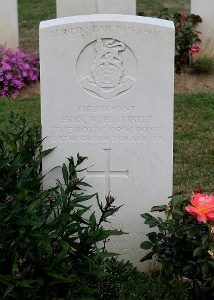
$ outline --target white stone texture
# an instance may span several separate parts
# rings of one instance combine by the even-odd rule
[[[57,14],[58,18],[62,17],[79,15],[100,14],[117,14],[136,15],[136,0],[56,0]]]
[[[173,153],[173,111],[174,77],[174,25],[170,21],[132,16],[114,15],[92,15],[71,17],[47,21],[40,24],[41,91],[42,119],[42,133],[45,138],[43,145],[45,149],[56,147],[53,153],[43,160],[43,173],[47,172],[66,161],[66,157],[74,156],[78,153],[89,158],[84,166],[93,166],[85,172],[86,180],[94,187],[90,192],[98,192],[102,201],[109,192],[116,198],[116,205],[124,205],[119,211],[115,217],[111,219],[112,225],[130,234],[120,237],[112,238],[109,246],[111,250],[121,253],[121,257],[132,262],[141,269],[142,263],[138,262],[145,252],[140,248],[140,243],[146,239],[145,234],[150,230],[139,215],[150,211],[151,207],[168,201],[167,197],[172,194]],[[54,170],[45,178],[44,187],[48,187],[53,184],[53,179],[60,176],[58,170]]]
[[[201,49],[202,49],[201,55],[204,56],[214,57],[214,0],[191,0],[191,13],[199,15],[202,17],[202,23],[200,23],[198,29],[201,33],[200,37],[202,41],[201,45]]]
[[[18,29],[18,15],[17,0],[0,0],[0,45],[5,45],[10,48],[16,49],[17,48],[19,44]]]

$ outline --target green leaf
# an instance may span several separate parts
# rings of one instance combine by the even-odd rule
[[[200,256],[203,251],[202,247],[200,246],[196,248],[195,248],[193,252],[193,257]]]
[[[93,187],[89,184],[81,181],[77,184],[81,186],[91,187]]]
[[[187,264],[189,265],[187,265],[183,267],[183,271],[184,273],[188,273],[192,271],[193,269],[193,265]]]
[[[52,152],[56,147],[50,149],[44,150],[41,152],[41,156],[42,158],[46,156]]]
[[[206,262],[202,264],[201,267],[202,272],[206,274],[207,273],[209,272],[209,264]]]
[[[213,268],[214,268],[214,261],[209,260],[207,263]]]
[[[89,222],[92,227],[96,226],[96,221],[95,212],[94,212],[90,215]]]
[[[6,290],[3,296],[3,299],[7,297],[5,296],[8,296],[13,290],[15,286],[16,285],[9,285]]]
[[[150,228],[155,227],[159,225],[160,221],[151,215],[147,213],[143,214],[141,214],[141,217],[147,220],[143,223],[150,225],[149,226]]]
[[[150,232],[152,233],[148,233],[147,235],[150,241],[154,244],[158,243],[159,242],[159,238],[156,232]]]
[[[16,283],[18,287],[19,286],[20,286],[28,288],[32,288],[31,284],[37,282],[34,280],[23,280],[21,281],[20,281]]]
[[[24,171],[22,174],[21,179],[20,177],[20,181],[26,180],[29,176],[34,168],[35,167],[30,167],[32,168],[29,168],[25,170]]]
[[[66,185],[68,184],[69,176],[67,168],[65,164],[63,164],[62,168],[63,178]]]
[[[141,214],[141,217],[147,220],[151,219],[152,218],[154,217],[147,213],[144,214]]]
[[[28,213],[32,213],[34,211],[40,206],[42,201],[44,201],[42,199],[38,198],[37,200],[33,200],[35,201],[28,207],[27,211]]]
[[[66,253],[70,251],[71,247],[69,243],[65,242],[62,242],[61,244],[63,249]]]
[[[188,199],[189,198],[182,195],[175,195],[177,196],[173,196],[170,202],[171,205],[174,206],[180,205],[180,204]]]
[[[95,194],[89,195],[87,195],[79,196],[73,199],[73,203],[77,204],[77,203],[89,200],[96,196],[96,192]]]
[[[17,258],[15,258],[13,263],[12,270],[12,274],[15,276],[18,272],[19,274],[18,261],[17,263]]]
[[[140,246],[141,248],[147,250],[152,248],[153,246],[153,244],[149,241],[145,241],[141,243]]]
[[[166,211],[167,207],[167,205],[163,205],[159,206],[153,206],[151,210],[151,212],[159,211],[158,212]]]
[[[87,157],[83,157],[79,155],[79,152],[77,155],[77,165],[79,165],[83,163],[84,161],[88,159]]]
[[[118,207],[111,208],[107,211],[104,213],[104,219],[105,219],[114,214],[122,207],[122,205]]]
[[[207,235],[203,237],[202,240],[202,244],[203,246],[207,244],[206,243],[209,241],[209,237]]]
[[[170,260],[168,261],[164,264],[164,269],[165,269],[167,273],[172,273],[174,268],[173,266],[173,262]]]

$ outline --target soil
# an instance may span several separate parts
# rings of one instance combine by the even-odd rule
[[[185,73],[183,74],[176,74],[175,77],[175,93],[190,93],[209,92],[214,92],[214,75],[198,75]],[[17,98],[21,99],[33,97],[41,95],[40,94],[40,85],[41,84],[37,83],[35,84],[31,84],[21,91],[20,96]]]
[[[199,75],[193,74],[183,73],[185,74],[176,74],[175,77],[175,93],[190,93],[209,92],[214,92],[214,74],[208,75],[203,74]]]

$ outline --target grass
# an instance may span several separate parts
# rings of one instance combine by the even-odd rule
[[[98,294],[96,298],[98,300],[144,300],[188,300],[192,299],[191,296],[187,289],[187,284],[176,278],[166,278],[163,272],[155,271],[150,272],[149,274],[147,273],[138,272],[129,262],[119,261],[114,258],[106,261],[107,264],[108,276],[104,277],[99,277],[98,281],[95,282],[95,287],[99,288]]]
[[[174,147],[174,193],[186,193],[190,194],[193,189],[200,186],[205,192],[213,192],[214,182],[214,170],[213,166],[214,148],[213,139],[214,141],[214,94],[210,93],[194,94],[190,94],[176,95],[175,100],[175,110]],[[0,116],[1,130],[5,127],[6,121],[11,112],[18,113],[25,113],[29,118],[30,123],[40,124],[40,102],[38,97],[14,101],[10,100],[4,100],[0,101]]]
[[[137,3],[137,11],[140,12],[144,12],[144,15],[149,16],[158,16],[161,9],[165,8],[169,8],[169,12],[173,14],[173,13],[178,12],[182,12],[184,11],[189,12],[190,10],[190,0],[167,0],[169,1],[163,0],[138,0]]]
[[[18,0],[19,17],[19,21],[20,41],[20,46],[28,50],[29,51],[33,51],[38,50],[39,46],[39,22],[45,20],[52,19],[56,17],[56,5],[55,7],[56,0]]]
[[[34,124],[39,125],[40,123],[40,102],[37,96],[33,98],[27,98],[29,99],[16,100],[6,99],[0,101],[0,130],[4,130],[7,124],[7,121],[11,113],[18,114],[25,114],[28,118],[30,124]]]
[[[174,191],[183,193],[186,192],[190,193],[193,188],[201,187],[203,191],[213,192],[214,184],[214,170],[213,166],[214,148],[214,130],[213,132],[214,124],[214,93],[203,93],[205,94],[185,95],[177,95],[176,100],[175,111],[174,152]]]

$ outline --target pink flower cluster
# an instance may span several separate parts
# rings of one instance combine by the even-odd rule
[[[190,54],[196,54],[200,52],[200,48],[199,45],[195,44],[193,44],[190,49],[190,51],[189,49]]]
[[[39,80],[39,57],[36,52],[30,53],[25,53],[22,49],[15,50],[9,49],[3,46],[0,46],[0,97],[11,97],[14,99],[19,95],[19,91],[27,84],[31,82]]]
[[[191,205],[186,206],[185,209],[185,210],[191,214],[200,222],[206,223],[209,221],[214,221],[214,196],[212,195],[203,194],[199,191],[195,191],[195,193],[190,201]]]

